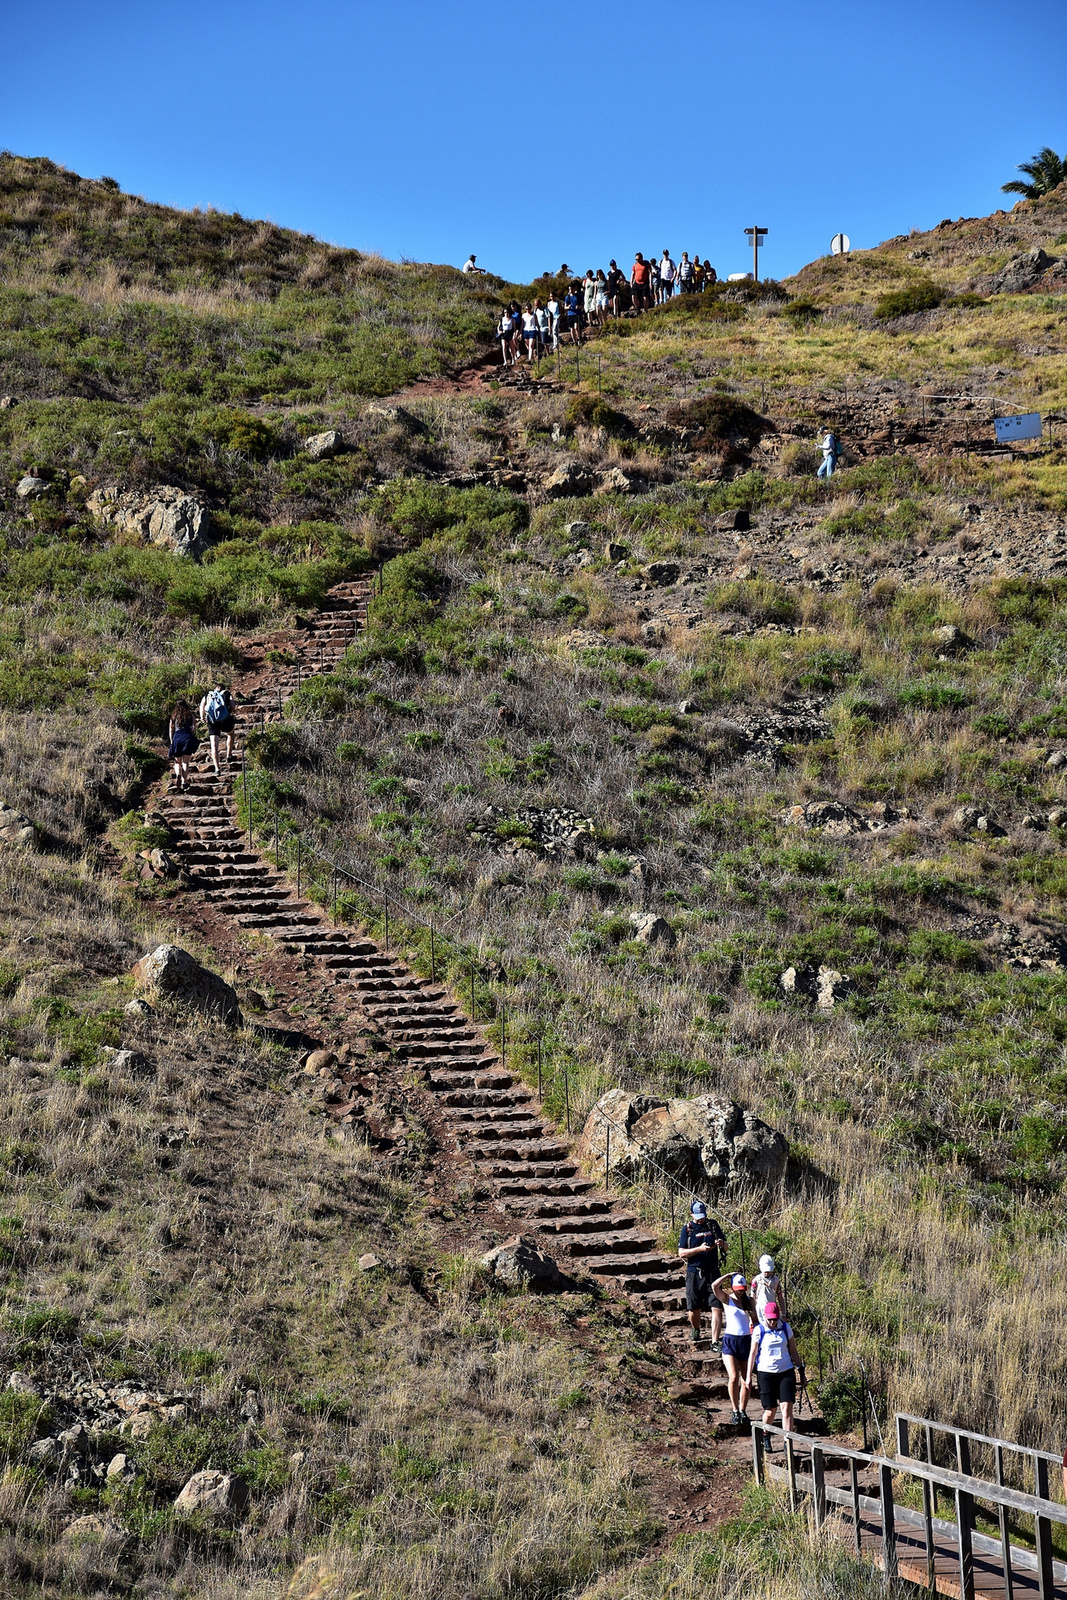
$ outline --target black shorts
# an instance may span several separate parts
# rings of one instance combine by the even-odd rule
[[[232,734],[235,728],[235,718],[232,714],[217,721],[207,723],[209,735],[215,736]]]
[[[765,1410],[774,1410],[779,1403],[794,1403],[796,1396],[796,1368],[790,1368],[783,1372],[777,1373],[756,1371],[761,1404]]]
[[[688,1311],[710,1309],[715,1302],[712,1292],[712,1285],[716,1276],[707,1271],[698,1268],[687,1271],[686,1282],[686,1307]]]

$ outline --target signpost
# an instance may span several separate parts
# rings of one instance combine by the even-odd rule
[[[994,424],[997,443],[1009,443],[1018,440],[1041,439],[1043,431],[1042,419],[1040,413],[1034,412],[1005,417],[994,417]]]
[[[831,242],[831,253],[834,255],[843,255],[847,256],[850,251],[851,243],[848,235],[842,232],[835,235]]]
[[[759,250],[768,231],[767,228],[755,227],[749,227],[744,230],[746,234],[751,237],[753,250],[753,281],[759,282]]]

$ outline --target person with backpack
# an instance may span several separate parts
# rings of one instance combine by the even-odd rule
[[[785,1300],[783,1286],[773,1257],[765,1253],[758,1260],[759,1271],[753,1278],[748,1292],[754,1305],[756,1320],[765,1323],[765,1309],[768,1302],[773,1302],[785,1309]]]
[[[820,442],[820,446],[822,453],[822,461],[816,477],[830,479],[834,473],[840,454],[839,444],[832,430],[827,429]]]
[[[723,1307],[724,1329],[721,1340],[722,1361],[727,1373],[729,1394],[732,1408],[731,1422],[738,1427],[745,1422],[750,1393],[746,1377],[751,1350],[751,1335],[756,1319],[754,1306],[749,1296],[747,1282],[743,1273],[722,1274],[712,1285],[712,1292]]]
[[[566,328],[574,345],[581,345],[581,300],[576,287],[573,283],[565,294],[563,304]]]
[[[625,274],[618,267],[616,262],[613,258],[609,263],[609,268],[606,277],[606,282],[609,306],[612,315],[617,317],[620,313],[620,296],[621,288],[625,281]]]
[[[703,264],[704,271],[703,278],[703,284],[705,291],[716,284],[718,280],[716,271],[706,257]]]
[[[684,295],[693,291],[693,266],[687,252],[683,251],[677,270],[679,292]]]
[[[793,1408],[796,1398],[798,1374],[802,1388],[805,1378],[792,1327],[780,1315],[780,1309],[776,1302],[770,1300],[764,1308],[765,1322],[754,1326],[746,1381],[751,1389],[754,1373],[757,1379],[764,1424],[773,1424],[780,1404],[782,1412],[782,1427],[785,1432],[793,1432]],[[771,1435],[765,1435],[764,1450],[771,1452]]]
[[[168,733],[169,741],[168,758],[174,762],[174,773],[175,787],[182,791],[189,786],[188,761],[200,746],[195,731],[195,714],[191,705],[183,698],[177,701],[171,714]]]
[[[226,744],[223,760],[229,762],[233,754],[233,738],[235,727],[235,704],[230,691],[220,684],[216,684],[201,700],[198,711],[199,717],[207,726],[211,759],[216,775],[219,775],[218,740],[225,736]]]
[[[665,304],[672,296],[676,273],[676,269],[668,248],[664,247],[663,254],[659,266],[660,301]]]
[[[709,1218],[705,1204],[697,1198],[691,1204],[690,1219],[683,1225],[679,1240],[679,1255],[686,1263],[686,1307],[690,1324],[689,1339],[696,1344],[702,1340],[702,1317],[705,1310],[712,1310],[712,1349],[718,1351],[723,1317],[722,1303],[712,1294],[712,1286],[719,1273],[721,1256],[727,1247],[718,1224]]]

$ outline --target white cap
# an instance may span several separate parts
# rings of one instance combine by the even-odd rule
[[[759,1258],[759,1268],[761,1273],[772,1273],[776,1270],[774,1258],[769,1255],[764,1255]]]

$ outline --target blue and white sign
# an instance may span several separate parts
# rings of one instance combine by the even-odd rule
[[[1007,417],[999,417],[994,419],[996,438],[998,443],[1010,443],[1018,440],[1041,439],[1043,429],[1041,413],[1028,413]]]

